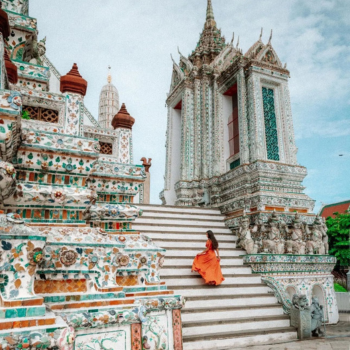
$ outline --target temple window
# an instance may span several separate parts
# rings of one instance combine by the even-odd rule
[[[239,166],[240,164],[240,159],[238,159],[230,163],[230,168],[231,170]]]
[[[40,107],[27,106],[23,106],[23,112],[27,114],[31,120],[36,120],[44,122],[54,123],[58,123],[59,116],[59,112],[56,110],[49,109]]]
[[[102,141],[99,142],[100,146],[100,154],[104,154],[111,155],[113,154],[113,145],[111,143],[101,142]]]
[[[266,87],[262,87],[263,103],[264,114],[265,128],[266,146],[267,154],[267,159],[272,160],[278,161],[280,160],[279,156],[278,137],[276,117],[275,109],[274,96],[274,90]]]
[[[229,117],[228,121],[229,139],[229,143],[230,157],[237,154],[240,150],[239,137],[239,132],[238,109],[238,101],[237,88],[237,84],[235,84],[223,94],[226,96],[230,96],[232,99],[232,112]]]

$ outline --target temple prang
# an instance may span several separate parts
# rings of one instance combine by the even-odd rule
[[[225,216],[225,224],[236,236],[236,247],[245,250],[244,264],[251,267],[253,273],[262,274],[262,280],[271,288],[286,314],[290,314],[290,300],[294,294],[304,294],[309,301],[316,295],[323,306],[325,323],[335,323],[339,320],[332,273],[337,258],[328,255],[327,225],[313,212],[315,201],[308,196],[302,183],[307,175],[307,169],[298,163],[288,82],[291,75],[286,65],[282,63],[273,44],[273,30],[265,42],[262,29],[256,42],[244,54],[240,47],[239,38],[227,42],[217,24],[214,14],[212,0],[207,0],[207,8],[204,26],[195,49],[187,57],[178,48],[179,62],[172,57],[172,72],[170,88],[167,97],[166,163],[164,188],[160,194],[163,205],[182,207],[190,212],[195,207],[206,209],[219,209]],[[211,348],[198,342],[198,347]],[[229,344],[222,341],[222,346]]]

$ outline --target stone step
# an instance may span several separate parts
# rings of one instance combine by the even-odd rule
[[[169,289],[175,286],[192,286],[194,287],[200,285],[205,285],[203,278],[199,274],[197,275],[193,274],[193,276],[162,276],[162,280],[165,281]],[[222,284],[244,284],[261,283],[261,278],[259,275],[245,274],[235,275],[224,275],[225,280]]]
[[[225,218],[225,216],[221,214],[210,214],[206,213],[204,214],[198,213],[180,212],[162,211],[152,210],[148,210],[143,212],[141,218],[149,218],[160,219],[165,218],[190,219],[205,220],[216,221],[220,221],[224,222]]]
[[[183,257],[171,256],[167,255],[164,264],[165,269],[166,267],[175,265],[180,267],[187,266],[191,267],[195,256]],[[225,265],[226,266],[230,265],[234,266],[238,265],[243,266],[243,259],[239,256],[221,256],[221,266]]]
[[[184,350],[217,349],[233,349],[236,345],[241,346],[272,341],[296,339],[296,333],[294,329],[289,327],[289,317],[283,315],[283,310],[269,288],[261,282],[261,275],[251,274],[251,268],[243,265],[242,257],[246,254],[244,250],[236,248],[237,237],[224,224],[225,217],[216,209],[210,209],[145,205],[139,205],[144,211],[144,215],[133,224],[134,229],[151,238],[156,245],[166,249],[166,257],[163,269],[160,272],[162,281],[166,282],[168,290],[173,290],[175,294],[184,296],[186,300],[186,305],[182,312],[184,343]],[[207,239],[205,234],[208,229],[213,231],[218,241],[221,259],[220,263],[225,280],[219,287],[205,285],[203,278],[197,273],[191,273],[191,269],[194,258],[200,252],[204,250]]]
[[[181,241],[182,240],[176,241],[170,241],[158,240],[158,239],[153,241],[157,246],[165,249],[174,248],[192,248],[198,249],[202,251],[206,248],[205,246],[206,242],[201,242]],[[219,245],[219,249],[226,248],[236,248],[236,243],[232,242],[220,242]]]
[[[212,321],[234,318],[246,317],[248,315],[252,317],[262,316],[283,315],[283,310],[280,304],[272,304],[270,305],[259,305],[237,306],[226,307],[220,308],[208,309],[207,307],[191,308],[186,307],[182,309],[181,316],[183,322],[190,321],[195,321],[199,319],[208,320],[206,319],[214,320]]]
[[[233,306],[242,306],[261,305],[276,304],[277,300],[273,295],[266,293],[261,294],[233,295],[200,296],[190,297],[186,298],[186,308],[196,308],[206,306],[208,310],[218,308]]]
[[[175,227],[184,225],[190,227],[205,227],[222,228],[226,228],[224,221],[212,221],[207,219],[203,220],[183,218],[183,219],[167,217],[168,218],[155,218],[151,217],[149,218],[145,217],[141,217],[136,220],[137,224],[142,224],[147,225],[145,224],[153,225],[155,224],[159,226],[168,225]]]
[[[141,204],[137,204],[138,208],[139,207],[145,212],[149,210],[152,211],[161,212],[182,213],[187,213],[191,214],[191,213],[208,215],[206,214],[222,215],[219,209],[211,208],[188,207],[170,206],[157,205]]]
[[[153,240],[162,241],[177,241],[202,242],[205,246],[205,244],[207,240],[205,233],[196,234],[186,233],[163,233],[147,232],[149,233],[145,234]],[[219,243],[219,245],[224,242],[236,242],[237,240],[237,236],[236,236],[231,233],[232,234],[219,234],[215,236],[216,238]],[[144,232],[141,233],[144,234]]]
[[[295,329],[292,327],[277,327],[279,328],[250,330],[244,331],[236,331],[220,332],[213,334],[192,336],[194,335],[184,336],[184,350],[231,350],[239,346],[248,346],[265,344],[269,344],[277,342],[286,342],[296,340],[297,336]]]
[[[259,329],[269,329],[283,327],[290,327],[290,317],[287,315],[279,315],[277,316],[261,316],[255,317],[233,318],[222,320],[211,320],[199,319],[195,321],[187,321],[182,323],[183,331],[183,336],[204,336],[221,332],[240,331],[254,330]]]
[[[132,226],[133,229],[141,232],[147,235],[148,232],[165,233],[187,233],[191,235],[195,233],[205,236],[206,231],[210,229],[215,235],[222,234],[228,234],[232,235],[232,231],[230,229],[223,227],[205,226],[201,226],[180,225],[176,226],[172,224],[166,225],[158,225],[157,223],[151,224],[145,224],[139,223],[137,219],[136,221]]]
[[[191,277],[193,274],[191,271],[191,265],[184,268],[181,266],[169,267],[169,266],[161,268],[160,273],[161,277],[166,276],[174,276],[178,275],[187,276]],[[236,275],[245,274],[251,274],[251,268],[248,266],[241,266],[231,267],[230,265],[226,266],[227,265],[221,265],[222,273],[225,275],[229,274],[227,275],[238,274]]]
[[[176,293],[181,295],[187,298],[192,297],[211,296],[216,297],[214,296],[233,295],[240,295],[263,294],[269,292],[269,287],[263,284],[246,284],[242,285],[232,284],[228,284],[226,285],[221,285],[215,288],[210,288],[210,286],[202,286],[198,288],[194,287],[183,289],[182,286],[176,289]]]
[[[184,248],[178,249],[172,248],[168,248],[166,254],[166,256],[181,257],[191,257],[194,259],[197,254],[198,254],[198,250],[197,249],[189,248]],[[241,255],[245,255],[245,251],[241,249],[233,248],[220,248],[220,257],[231,257],[235,256],[240,257]]]

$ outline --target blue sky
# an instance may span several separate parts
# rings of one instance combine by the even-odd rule
[[[178,60],[177,45],[185,56],[194,49],[205,22],[206,0],[90,0],[62,0],[58,1],[32,0],[30,4],[30,15],[38,19],[39,37],[47,36],[47,54],[62,75],[68,72],[75,61],[78,65],[80,72],[89,84],[85,103],[96,118],[97,116],[99,93],[106,80],[107,66],[112,65],[113,83],[118,87],[121,102],[125,102],[129,112],[136,120],[133,130],[135,163],[143,156],[153,158],[151,197],[152,203],[159,203],[158,194],[163,188],[165,153],[166,110],[165,105],[166,94],[169,90],[172,68],[170,53]],[[316,210],[322,203],[328,203],[350,199],[350,82],[350,22],[347,17],[350,12],[350,0],[213,0],[214,13],[218,26],[229,42],[234,31],[236,39],[240,35],[240,46],[245,53],[259,37],[260,27],[264,28],[263,41],[267,43],[271,28],[273,32],[272,43],[282,62],[286,62],[291,73],[290,89],[299,164],[307,166],[309,173],[304,182],[306,193],[316,200]]]

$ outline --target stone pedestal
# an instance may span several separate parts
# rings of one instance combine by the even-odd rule
[[[310,310],[301,310],[293,308],[291,308],[291,326],[297,328],[298,338],[299,339],[301,340],[311,338],[311,315]]]
[[[288,314],[291,307],[290,300],[294,294],[302,295],[305,294],[310,304],[313,296],[317,296],[325,311],[325,319],[327,324],[336,324],[339,320],[338,308],[334,288],[334,278],[331,273],[336,263],[336,258],[328,255],[306,255],[284,254],[248,254],[243,257],[244,264],[249,265],[252,269],[252,273],[262,274],[262,280],[271,287],[275,295],[283,306],[286,314]]]

